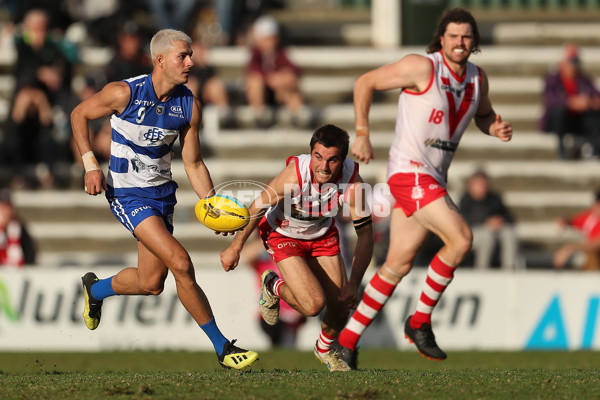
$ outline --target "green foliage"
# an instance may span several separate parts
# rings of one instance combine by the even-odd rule
[[[450,352],[448,360],[439,363],[421,358],[416,352],[400,352],[393,350],[374,350],[362,351],[359,357],[359,371],[344,373],[330,373],[308,352],[276,350],[261,352],[261,358],[250,371],[240,372],[219,368],[214,354],[179,352],[125,352],[68,354],[62,353],[0,353],[0,399],[195,399],[241,400],[264,399],[332,399],[336,400],[357,399],[580,399],[600,398],[600,372],[597,361],[598,354],[591,352]]]

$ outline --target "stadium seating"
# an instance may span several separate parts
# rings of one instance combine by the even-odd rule
[[[591,202],[595,190],[600,187],[597,160],[577,161],[558,161],[555,156],[557,147],[554,135],[539,133],[536,123],[541,113],[540,97],[543,73],[561,57],[562,43],[544,46],[507,44],[482,46],[482,53],[471,58],[486,70],[490,79],[490,96],[498,113],[515,127],[514,140],[506,144],[479,133],[473,125],[466,131],[450,171],[449,190],[457,201],[466,177],[481,166],[489,173],[495,188],[503,193],[517,220],[517,227],[528,266],[546,267],[552,251],[565,240],[576,237],[574,233],[557,234],[552,225],[553,218],[581,210]],[[15,203],[39,244],[39,265],[87,265],[135,263],[135,241],[114,219],[103,197],[91,198],[75,185],[70,190],[22,191],[15,192]],[[353,133],[352,85],[355,78],[364,71],[391,62],[409,53],[422,53],[425,46],[383,50],[363,46],[331,45],[327,46],[291,46],[290,55],[303,69],[302,91],[312,112],[315,127],[324,123],[334,123]],[[266,182],[283,167],[286,156],[308,151],[310,129],[294,129],[278,126],[262,132],[251,128],[249,108],[241,103],[235,105],[236,129],[219,129],[210,108],[206,108],[203,140],[211,154],[206,160],[215,184],[241,178]],[[230,238],[218,237],[194,220],[193,208],[196,198],[187,181],[181,162],[177,159],[172,170],[180,186],[175,222],[175,236],[191,251],[195,264],[213,268],[218,261],[218,252],[226,246]],[[398,92],[377,94],[370,114],[376,160],[368,165],[361,165],[361,174],[370,183],[380,182],[384,173],[388,149],[392,138]],[[213,48],[210,57],[232,93],[242,88],[241,75],[248,51],[242,47]],[[6,117],[12,82],[9,73],[14,54],[4,45],[0,50],[0,121]],[[583,46],[582,59],[586,69],[595,76],[600,76],[600,55],[595,48]],[[104,48],[86,48],[81,52],[87,66],[102,65],[110,54]],[[364,32],[364,18],[360,21]]]

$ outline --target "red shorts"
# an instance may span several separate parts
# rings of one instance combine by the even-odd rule
[[[271,256],[273,260],[277,263],[289,257],[296,256],[304,257],[333,256],[340,254],[338,229],[333,222],[328,231],[322,236],[316,239],[308,240],[297,239],[286,236],[274,230],[264,217],[259,225],[259,232],[265,247]]]
[[[430,175],[413,173],[396,173],[389,178],[388,183],[391,193],[396,200],[394,208],[401,208],[407,217],[411,215],[416,211],[435,200],[446,195],[447,193],[446,189],[441,185]]]

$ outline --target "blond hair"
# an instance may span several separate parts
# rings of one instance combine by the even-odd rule
[[[150,44],[150,49],[152,60],[153,66],[156,62],[156,57],[160,54],[164,54],[168,52],[173,46],[173,42],[180,41],[185,41],[189,46],[193,42],[189,35],[181,31],[172,29],[164,29],[157,32],[152,38]]]

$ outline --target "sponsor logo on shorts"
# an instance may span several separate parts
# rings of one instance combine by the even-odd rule
[[[418,186],[414,187],[413,186],[411,197],[411,199],[415,200],[419,200],[423,198],[424,196],[424,191],[422,187]]]
[[[284,242],[277,245],[277,248],[280,249],[287,247],[295,247],[298,245],[294,242],[290,242],[292,241],[288,242]]]
[[[331,238],[322,245],[328,247],[333,245],[336,243],[337,243],[337,237],[332,237],[334,238]]]
[[[429,190],[435,190],[440,188],[442,187],[438,184],[430,184],[429,186]]]
[[[136,215],[140,212],[144,210],[152,208],[149,206],[143,206],[135,209],[131,212],[131,216],[135,216]]]

